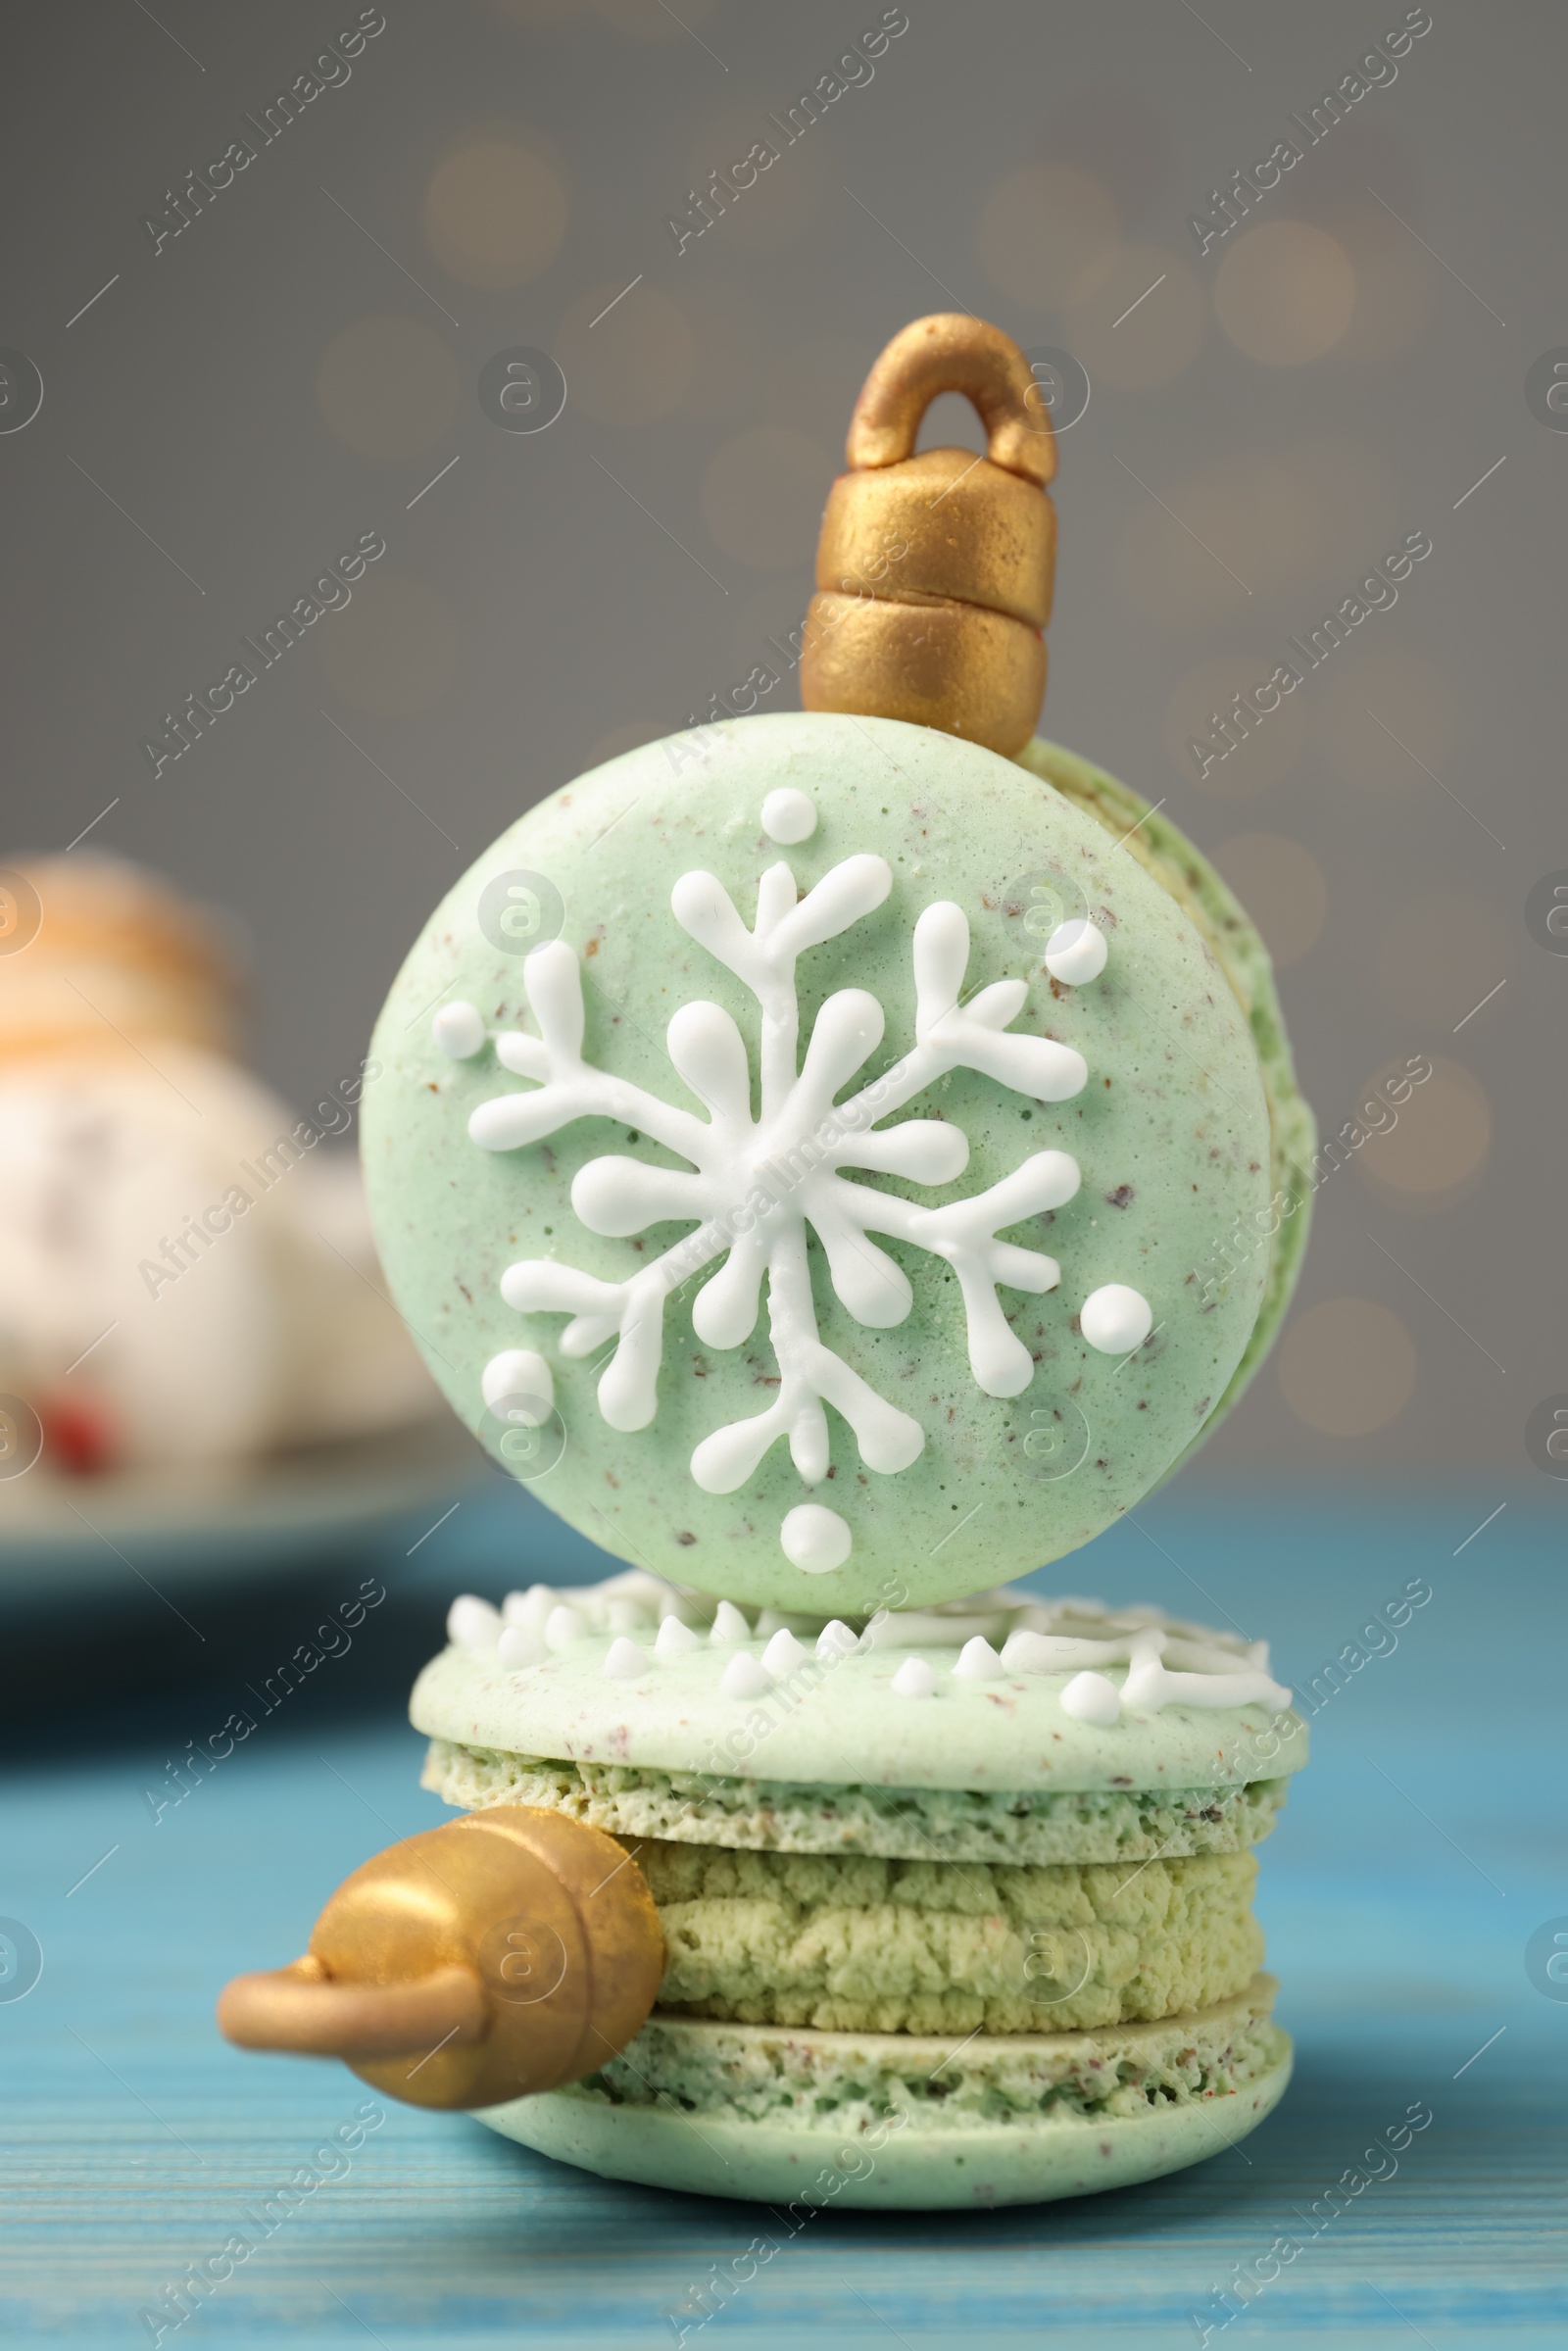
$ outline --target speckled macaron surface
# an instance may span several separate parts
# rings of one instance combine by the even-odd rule
[[[705,1612],[635,1573],[595,1588],[517,1594],[505,1615],[467,1598],[454,1604],[451,1644],[417,1678],[410,1717],[425,1735],[470,1748],[691,1776],[700,1826],[704,1774],[850,1788],[1029,1791],[1224,1789],[1286,1777],[1306,1762],[1308,1732],[1267,1671],[1266,1652],[1146,1607],[1105,1614],[1090,1601],[1042,1602],[1007,1590],[974,1596],[960,1612],[883,1611],[858,1634],[836,1621],[752,1619],[732,1602]]]
[[[545,2154],[611,2178],[769,2205],[775,2213],[761,2243],[780,2253],[820,2209],[974,2210],[1091,2194],[1147,2180],[1221,2153],[1262,2122],[1283,2097],[1293,2068],[1290,2038],[1267,2020],[1269,1979],[1255,1979],[1261,1996],[1114,2036],[974,2037],[956,2059],[951,2039],[767,2031],[653,2021],[627,2052],[628,2063],[586,2083],[478,2111],[478,2121]],[[950,2083],[950,2095],[934,2096],[932,2081]]]
[[[1229,1285],[1234,1261],[1266,1265],[1263,1296],[1250,1341],[1224,1394],[1193,1445],[1200,1444],[1243,1394],[1277,1337],[1302,1265],[1311,1219],[1316,1121],[1299,1091],[1269,955],[1253,923],[1215,868],[1160,808],[1087,760],[1038,737],[1019,756],[1019,763],[1099,820],[1180,904],[1211,949],[1248,1018],[1257,1051],[1272,1137],[1273,1193],[1266,1212],[1227,1234],[1200,1275],[1214,1292]]]
[[[1271,1192],[1271,1122],[1249,1018],[1197,922],[1101,821],[1022,768],[978,748],[896,722],[815,714],[759,716],[632,752],[539,804],[449,893],[396,981],[372,1049],[386,1072],[365,1099],[365,1159],[378,1242],[397,1301],[458,1413],[560,1513],[616,1556],[705,1590],[781,1607],[869,1612],[895,1570],[908,1602],[932,1602],[1042,1564],[1090,1540],[1152,1487],[1200,1433],[1244,1357],[1265,1291],[1264,1254],[1214,1289],[1201,1272],[1238,1219],[1266,1219]]]

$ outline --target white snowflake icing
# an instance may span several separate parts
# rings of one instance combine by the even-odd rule
[[[803,897],[787,860],[762,873],[751,930],[720,881],[703,870],[683,874],[670,895],[675,920],[752,992],[760,1015],[756,1101],[746,1041],[731,1014],[708,1000],[682,1005],[665,1032],[670,1061],[707,1115],[682,1107],[585,1060],[582,975],[575,951],[556,940],[526,956],[522,982],[539,1034],[508,1029],[493,1039],[499,1062],[535,1085],[483,1101],[468,1121],[473,1142],[498,1152],[536,1144],[583,1117],[606,1117],[644,1133],[687,1164],[677,1170],[614,1153],[589,1160],[573,1180],[570,1204],[584,1227],[601,1236],[633,1237],[663,1221],[690,1221],[694,1229],[661,1256],[614,1283],[553,1259],[525,1259],[505,1270],[501,1295],[519,1312],[568,1314],[561,1352],[581,1358],[615,1341],[596,1393],[605,1422],[629,1433],[654,1421],[668,1296],[720,1259],[691,1309],[696,1336],[715,1350],[741,1347],[756,1330],[764,1286],[779,1389],[767,1408],[704,1437],[690,1460],[695,1483],[714,1495],[740,1489],[781,1438],[808,1486],[829,1472],[829,1402],[852,1427],[864,1465],[886,1475],[909,1467],[926,1442],[920,1423],[879,1394],[819,1337],[808,1251],[808,1229],[821,1244],[835,1295],[858,1323],[877,1330],[902,1324],[914,1301],[907,1275],[870,1236],[888,1236],[945,1260],[960,1283],[973,1380],[990,1396],[1018,1396],[1032,1379],[1033,1358],[1006,1322],[998,1288],[1045,1294],[1059,1282],[1055,1260],[998,1235],[1073,1198],[1081,1181],[1076,1160],[1060,1150],[1038,1151],[987,1191],[928,1205],[850,1180],[847,1170],[892,1174],[934,1189],[956,1181],[968,1161],[968,1140],[953,1122],[927,1118],[878,1125],[953,1068],[974,1069],[1028,1100],[1067,1101],[1088,1082],[1084,1057],[1052,1038],[1009,1031],[1029,993],[1026,979],[998,980],[960,1003],[971,944],[965,914],[951,901],[929,905],[914,925],[915,1045],[842,1103],[836,1099],[884,1041],[884,1008],[865,989],[842,989],[821,1005],[801,1057],[797,960],[879,907],[893,885],[885,858],[858,854],[835,865]]]

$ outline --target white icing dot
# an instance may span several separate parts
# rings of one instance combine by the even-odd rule
[[[840,1658],[855,1653],[860,1645],[858,1639],[842,1620],[834,1619],[823,1627],[816,1640],[815,1652],[818,1659],[827,1660]]]
[[[1103,933],[1086,918],[1072,918],[1057,926],[1048,941],[1045,955],[1046,968],[1053,977],[1066,984],[1082,984],[1098,978],[1104,968],[1107,958],[1107,943]]]
[[[1059,1702],[1063,1711],[1078,1720],[1097,1725],[1111,1725],[1118,1721],[1121,1710],[1121,1696],[1115,1685],[1105,1675],[1085,1670],[1074,1676],[1061,1692]]]
[[[502,1629],[502,1615],[488,1600],[470,1594],[456,1597],[449,1610],[446,1627],[449,1641],[455,1645],[472,1650],[487,1650],[495,1647]]]
[[[749,1640],[752,1631],[749,1621],[741,1610],[728,1600],[719,1600],[710,1636],[710,1641],[716,1645],[729,1645]]]
[[[790,1562],[806,1574],[821,1574],[841,1567],[852,1550],[852,1533],[847,1523],[837,1512],[822,1504],[807,1503],[794,1506],[784,1517],[780,1532],[781,1545]]]
[[[660,1626],[654,1646],[656,1656],[665,1661],[687,1654],[701,1645],[700,1637],[675,1614],[671,1613],[665,1616]]]
[[[439,1050],[448,1057],[458,1060],[467,1059],[479,1052],[485,1042],[486,1032],[483,1018],[473,1004],[460,1000],[443,1004],[433,1016],[432,1033]]]
[[[767,1642],[762,1654],[762,1662],[767,1671],[776,1678],[785,1678],[808,1660],[808,1652],[787,1628],[780,1628]]]
[[[1080,1310],[1080,1329],[1085,1340],[1099,1351],[1123,1356],[1142,1345],[1152,1327],[1152,1310],[1146,1298],[1134,1289],[1120,1284],[1110,1284],[1092,1292]]]
[[[484,1404],[492,1411],[510,1401],[511,1409],[507,1416],[521,1425],[538,1425],[554,1404],[554,1387],[552,1369],[540,1353],[527,1349],[507,1349],[488,1360],[480,1380]],[[536,1417],[526,1408],[536,1403],[544,1408]]]
[[[577,1609],[567,1604],[560,1604],[551,1609],[544,1627],[544,1639],[550,1650],[559,1651],[571,1645],[586,1636],[591,1629],[586,1617]]]
[[[1034,1674],[1050,1673],[1055,1669],[1053,1645],[1049,1638],[1033,1630],[1018,1628],[1009,1635],[1002,1651],[1001,1662],[1007,1671]]]
[[[909,1699],[927,1699],[934,1695],[937,1688],[937,1677],[931,1666],[922,1658],[911,1656],[905,1660],[893,1677],[891,1687],[898,1695]]]
[[[752,1656],[749,1651],[740,1650],[728,1661],[721,1678],[720,1686],[725,1694],[736,1698],[747,1699],[759,1697],[772,1688],[772,1679],[760,1660]]]
[[[603,1667],[604,1678],[612,1680],[636,1678],[648,1668],[650,1661],[645,1652],[632,1641],[619,1636],[612,1642]]]
[[[1001,1679],[1006,1671],[1001,1658],[988,1641],[983,1636],[974,1636],[964,1643],[957,1660],[952,1670],[955,1678],[975,1681]]]
[[[514,1592],[507,1594],[502,1604],[502,1613],[506,1624],[541,1633],[557,1596],[552,1588],[537,1582],[526,1592]]]
[[[768,837],[778,844],[792,846],[807,841],[816,830],[817,814],[814,805],[806,793],[798,789],[785,787],[772,790],[764,799],[761,809],[761,824]]]
[[[541,1663],[548,1656],[543,1641],[535,1630],[522,1625],[508,1622],[501,1633],[497,1647],[497,1657],[500,1664],[509,1671],[520,1671]]]

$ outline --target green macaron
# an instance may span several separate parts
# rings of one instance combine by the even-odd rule
[[[366,1098],[364,1158],[381,1254],[397,1302],[457,1411],[555,1510],[622,1560],[713,1592],[775,1606],[868,1612],[892,1591],[920,1605],[1036,1567],[1089,1542],[1171,1471],[1246,1377],[1283,1309],[1305,1217],[1281,1214],[1281,1169],[1301,1151],[1301,1124],[1261,948],[1216,878],[1137,802],[1117,839],[1115,785],[1040,745],[1021,762],[900,722],[814,714],[760,716],[643,747],[540,802],[446,896],[394,984],[372,1047],[385,1074]]]
[[[431,1740],[424,1784],[466,1809],[524,1803],[588,1823],[618,1837],[648,1883],[666,1949],[656,2008],[630,2045],[570,2087],[482,2110],[481,2120],[544,2152],[612,2176],[757,2200],[913,2207],[1034,2200],[1123,2184],[1215,2153],[1269,2112],[1290,2072],[1251,1905],[1257,1843],[1268,1835],[1308,1739],[1259,1646],[1159,1614],[1001,1589],[933,1610],[883,1609],[862,1626],[701,1601],[635,1570],[599,1586],[454,1602],[447,1649],[420,1674],[410,1712]]]

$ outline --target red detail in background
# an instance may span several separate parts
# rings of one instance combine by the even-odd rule
[[[37,1407],[44,1436],[44,1453],[58,1471],[69,1476],[87,1477],[99,1476],[113,1466],[116,1445],[112,1421],[105,1407],[90,1398],[59,1395],[44,1401]]]

